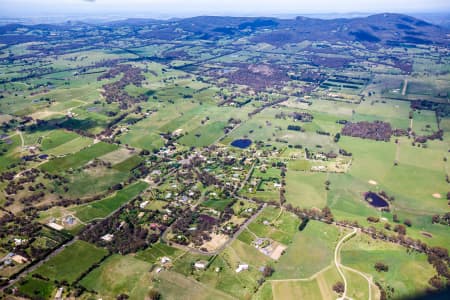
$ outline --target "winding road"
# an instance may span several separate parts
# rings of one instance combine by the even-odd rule
[[[337,300],[341,300],[350,299],[350,298],[346,296],[347,290],[347,285],[348,287],[347,281],[345,275],[342,270],[342,266],[340,262],[340,251],[343,243],[357,233],[357,229],[355,228],[354,227],[353,231],[346,235],[340,240],[336,246],[334,254],[334,259],[335,265],[338,271],[344,282],[344,290],[343,295]]]

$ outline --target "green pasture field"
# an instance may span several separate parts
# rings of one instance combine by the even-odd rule
[[[255,299],[271,299],[275,300],[288,299],[298,299],[298,297],[308,299],[314,299],[333,300],[338,298],[338,294],[332,290],[333,285],[337,282],[342,280],[336,268],[334,266],[326,269],[311,278],[303,280],[285,281],[281,280],[270,280],[261,287],[261,291],[259,293],[261,296]],[[349,281],[349,291],[350,292],[354,291],[350,287],[353,286],[354,280]],[[365,298],[356,298],[359,299],[367,299]],[[367,285],[367,280],[365,284]]]
[[[390,243],[374,240],[364,235],[358,235],[345,243],[341,251],[341,262],[345,265],[370,275],[385,288],[389,286],[394,288],[393,298],[402,298],[411,296],[425,290],[428,286],[428,280],[435,274],[435,270],[427,261],[426,255],[413,252],[407,253],[403,247]],[[377,272],[374,268],[375,262],[382,262],[388,265],[389,269],[387,272]]]
[[[274,267],[276,271],[272,277],[275,279],[308,278],[328,266],[332,264],[335,246],[340,236],[340,229],[320,222],[310,221],[303,231],[298,231],[294,236],[293,241],[286,250]]]
[[[288,203],[291,203],[294,207],[309,208],[313,208],[313,207],[321,209],[327,205],[327,194],[325,182],[327,179],[327,174],[323,173],[298,172],[294,171],[288,171],[286,178],[286,198]]]
[[[98,262],[108,253],[106,249],[99,248],[93,245],[83,241],[76,241],[75,243],[67,247],[60,253],[53,257],[33,272],[51,280],[64,281],[71,283],[75,282],[89,267]]]
[[[211,199],[203,202],[201,205],[207,207],[214,209],[218,211],[222,211],[230,204],[235,200],[231,199]]]
[[[404,101],[384,100],[380,100],[380,98],[374,96],[368,98],[355,108],[355,113],[352,118],[346,119],[353,122],[364,121],[371,121],[378,120],[385,121],[390,123],[392,127],[397,128],[406,129],[410,126],[409,115],[410,110],[409,103]]]
[[[283,244],[288,245],[292,242],[294,236],[298,230],[298,225],[300,224],[300,220],[295,216],[289,213],[284,211],[280,213],[280,208],[266,207],[262,213],[248,226],[248,230],[257,236],[261,238],[270,238]],[[268,225],[264,225],[264,221],[268,221],[270,223]]]
[[[48,133],[42,140],[42,142],[40,147],[42,151],[47,151],[55,148],[71,141],[79,137],[76,133],[59,130],[55,130]]]
[[[364,277],[357,273],[353,271],[345,269],[346,270],[343,270],[345,276],[348,282],[348,287],[347,295],[353,299],[368,299],[369,293],[369,289],[368,282]]]
[[[151,264],[135,258],[131,256],[125,256],[114,254],[105,260],[99,267],[95,269],[80,281],[80,284],[87,289],[95,291],[105,299],[114,299],[119,295],[124,293],[129,295],[133,299],[144,299],[151,287],[151,279],[150,274]]]
[[[234,297],[227,293],[200,283],[191,278],[186,277],[178,273],[170,271],[163,271],[156,275],[157,282],[155,285],[156,289],[162,294],[163,299],[173,300],[180,299],[197,299],[201,300],[216,299],[235,299]]]
[[[133,152],[125,148],[120,148],[116,150],[108,153],[100,157],[99,158],[99,159],[112,164],[112,165],[116,165],[134,156]]]
[[[98,201],[75,207],[73,210],[79,219],[85,222],[90,221],[97,218],[103,218],[107,216],[122,205],[128,201],[134,198],[145,189],[149,186],[147,183],[141,181],[126,187],[122,190],[119,191],[114,195]]]
[[[72,168],[72,169],[80,167],[84,165],[91,160],[114,150],[118,148],[118,145],[109,144],[102,142],[100,142],[89,147],[83,149],[78,152],[61,158],[57,158],[50,161],[41,166],[42,170],[51,173],[57,173]]]
[[[61,186],[55,186],[55,189],[58,193],[67,195],[73,198],[90,196],[98,194],[107,190],[112,186],[119,183],[124,182],[130,177],[130,173],[127,171],[119,171],[113,168],[109,168],[102,166],[97,166],[97,167],[73,172],[73,174],[68,175],[70,182],[66,185],[69,189],[66,193]],[[95,182],[95,184],[91,183]]]
[[[447,154],[441,150],[414,148],[408,142],[408,140],[400,140],[399,146],[392,142],[377,142],[355,138],[343,137],[340,142],[340,146],[353,153],[353,159],[351,168],[349,174],[353,177],[355,181],[366,182],[373,180],[377,182],[379,186],[373,186],[367,185],[368,188],[384,190],[396,198],[394,206],[398,208],[419,214],[432,214],[443,210],[446,204],[445,202],[439,199],[435,199],[432,195],[436,193],[443,195],[445,194],[447,184],[445,181],[445,163],[442,158]],[[394,166],[394,160],[398,159],[398,166]],[[424,157],[424,159],[416,160],[420,156]],[[352,185],[346,188],[351,189]],[[368,147],[372,151],[367,151]]]
[[[198,261],[201,260],[207,261],[211,258],[208,256],[200,254],[185,252],[177,258],[176,262],[172,270],[185,276],[191,276],[194,269],[193,265]]]
[[[123,161],[113,165],[113,169],[117,170],[121,172],[128,172],[132,170],[138,166],[139,164],[143,162],[143,158],[137,155],[135,155],[133,156],[128,158]]]
[[[55,147],[45,151],[45,153],[52,155],[58,156],[59,155],[64,155],[77,152],[93,144],[93,140],[92,139],[87,137],[80,136],[67,142]]]
[[[337,132],[340,127],[335,122],[338,118],[323,114],[318,118],[309,123],[295,122],[291,118],[281,119],[275,118],[275,115],[283,112],[287,114],[295,110],[291,108],[277,109],[267,108],[247,121],[241,124],[241,126],[235,130],[223,140],[222,144],[230,144],[234,139],[248,138],[254,141],[262,141],[265,143],[277,146],[284,147],[288,145],[301,145],[310,149],[315,149],[319,144],[324,151],[338,151],[338,149],[333,141],[331,136],[318,135],[315,131],[321,130]],[[298,125],[305,129],[305,132],[292,131],[287,129],[289,125]]]
[[[50,299],[55,289],[55,285],[50,281],[46,281],[29,276],[29,277],[25,278],[23,282],[21,282],[18,288],[19,292],[29,297],[38,297],[41,299]]]
[[[212,288],[223,291],[225,293],[239,299],[250,298],[253,294],[256,287],[256,280],[262,276],[258,269],[264,262],[265,257],[261,254],[261,256],[253,257],[251,262],[245,259],[249,259],[252,254],[256,254],[255,249],[250,253],[245,253],[245,250],[240,248],[243,243],[237,240],[238,246],[233,245],[233,246],[227,248],[216,257],[213,260],[206,271],[202,271],[197,275],[200,282]],[[235,270],[241,262],[249,264],[249,269],[236,274]],[[216,268],[219,268],[219,272],[216,272]],[[253,266],[252,262],[257,264]]]
[[[415,111],[413,114],[413,124],[412,128],[414,132],[418,135],[430,135],[437,131],[438,130],[437,126],[437,122],[435,113],[432,111],[422,110],[418,110],[420,111]]]
[[[291,300],[298,299],[311,299],[318,300],[323,299],[321,295],[319,286],[317,282],[315,281],[298,282],[294,281],[284,281],[280,282],[272,283],[272,289],[273,299],[287,299]]]
[[[149,263],[155,263],[159,261],[157,260],[163,257],[168,257],[172,259],[172,260],[176,258],[178,256],[182,254],[182,252],[181,251],[166,244],[160,243],[155,243],[157,244],[153,244],[148,248],[144,250],[138,252],[135,257],[138,259],[140,259]]]
[[[272,288],[272,284],[268,282],[266,282],[262,284],[262,285],[255,294],[252,299],[257,300],[274,300]]]
[[[0,170],[4,170],[10,165],[19,161],[20,161],[19,153],[21,145],[21,140],[19,136],[20,135],[15,135],[8,138],[1,140],[0,147],[0,151],[1,149],[3,153],[0,157]],[[10,142],[6,141],[9,140]]]

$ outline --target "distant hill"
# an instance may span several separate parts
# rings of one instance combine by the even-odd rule
[[[254,42],[267,43],[278,46],[289,43],[300,42],[304,40],[317,41],[343,42],[356,41],[374,47],[385,45],[398,46],[405,44],[450,44],[450,29],[429,23],[420,19],[405,15],[385,13],[356,18],[322,19],[303,17],[298,17],[294,19],[282,19],[258,17],[226,17],[204,16],[182,19],[165,20],[145,19],[131,19],[111,22],[103,24],[69,23],[58,25],[23,25],[17,24],[0,26],[0,42],[6,44],[28,41],[44,41],[50,39],[44,31],[70,31],[74,28],[82,26],[86,29],[131,27],[135,30],[127,34],[134,35],[138,38],[153,38],[163,40],[184,40],[193,39],[216,40],[225,37],[248,37]],[[81,36],[82,32],[77,32],[77,36]]]

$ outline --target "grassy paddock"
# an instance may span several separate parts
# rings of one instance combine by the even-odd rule
[[[61,158],[57,158],[50,161],[46,163],[41,166],[42,170],[51,173],[55,173],[63,171],[72,168],[77,168],[82,166],[91,160],[114,150],[119,147],[116,145],[100,142],[84,149],[78,152]]]
[[[124,293],[130,296],[130,299],[144,299],[151,287],[150,275],[149,271],[151,267],[149,263],[136,259],[131,256],[112,255],[102,263],[100,267],[95,269],[81,280],[80,284],[87,289],[96,291],[103,297],[109,299],[114,299],[120,294]]]
[[[107,250],[95,246],[83,241],[76,241],[75,243],[67,247],[60,253],[52,258],[41,266],[35,271],[33,272],[51,280],[66,281],[69,283],[73,283],[84,272],[91,266],[101,260],[107,254]]]
[[[76,216],[81,220],[85,222],[91,221],[92,219],[105,217],[112,212],[131,199],[135,198],[138,194],[148,187],[148,184],[144,182],[139,182],[126,187],[119,191],[113,196],[91,203],[80,206],[74,209]]]

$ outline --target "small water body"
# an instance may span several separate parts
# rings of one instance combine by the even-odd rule
[[[234,140],[231,144],[232,146],[243,149],[248,148],[252,143],[253,142],[249,139],[236,139],[238,140]]]
[[[389,205],[389,204],[386,200],[376,193],[372,192],[367,192],[364,197],[366,201],[368,201],[371,206],[378,208],[388,207]]]

